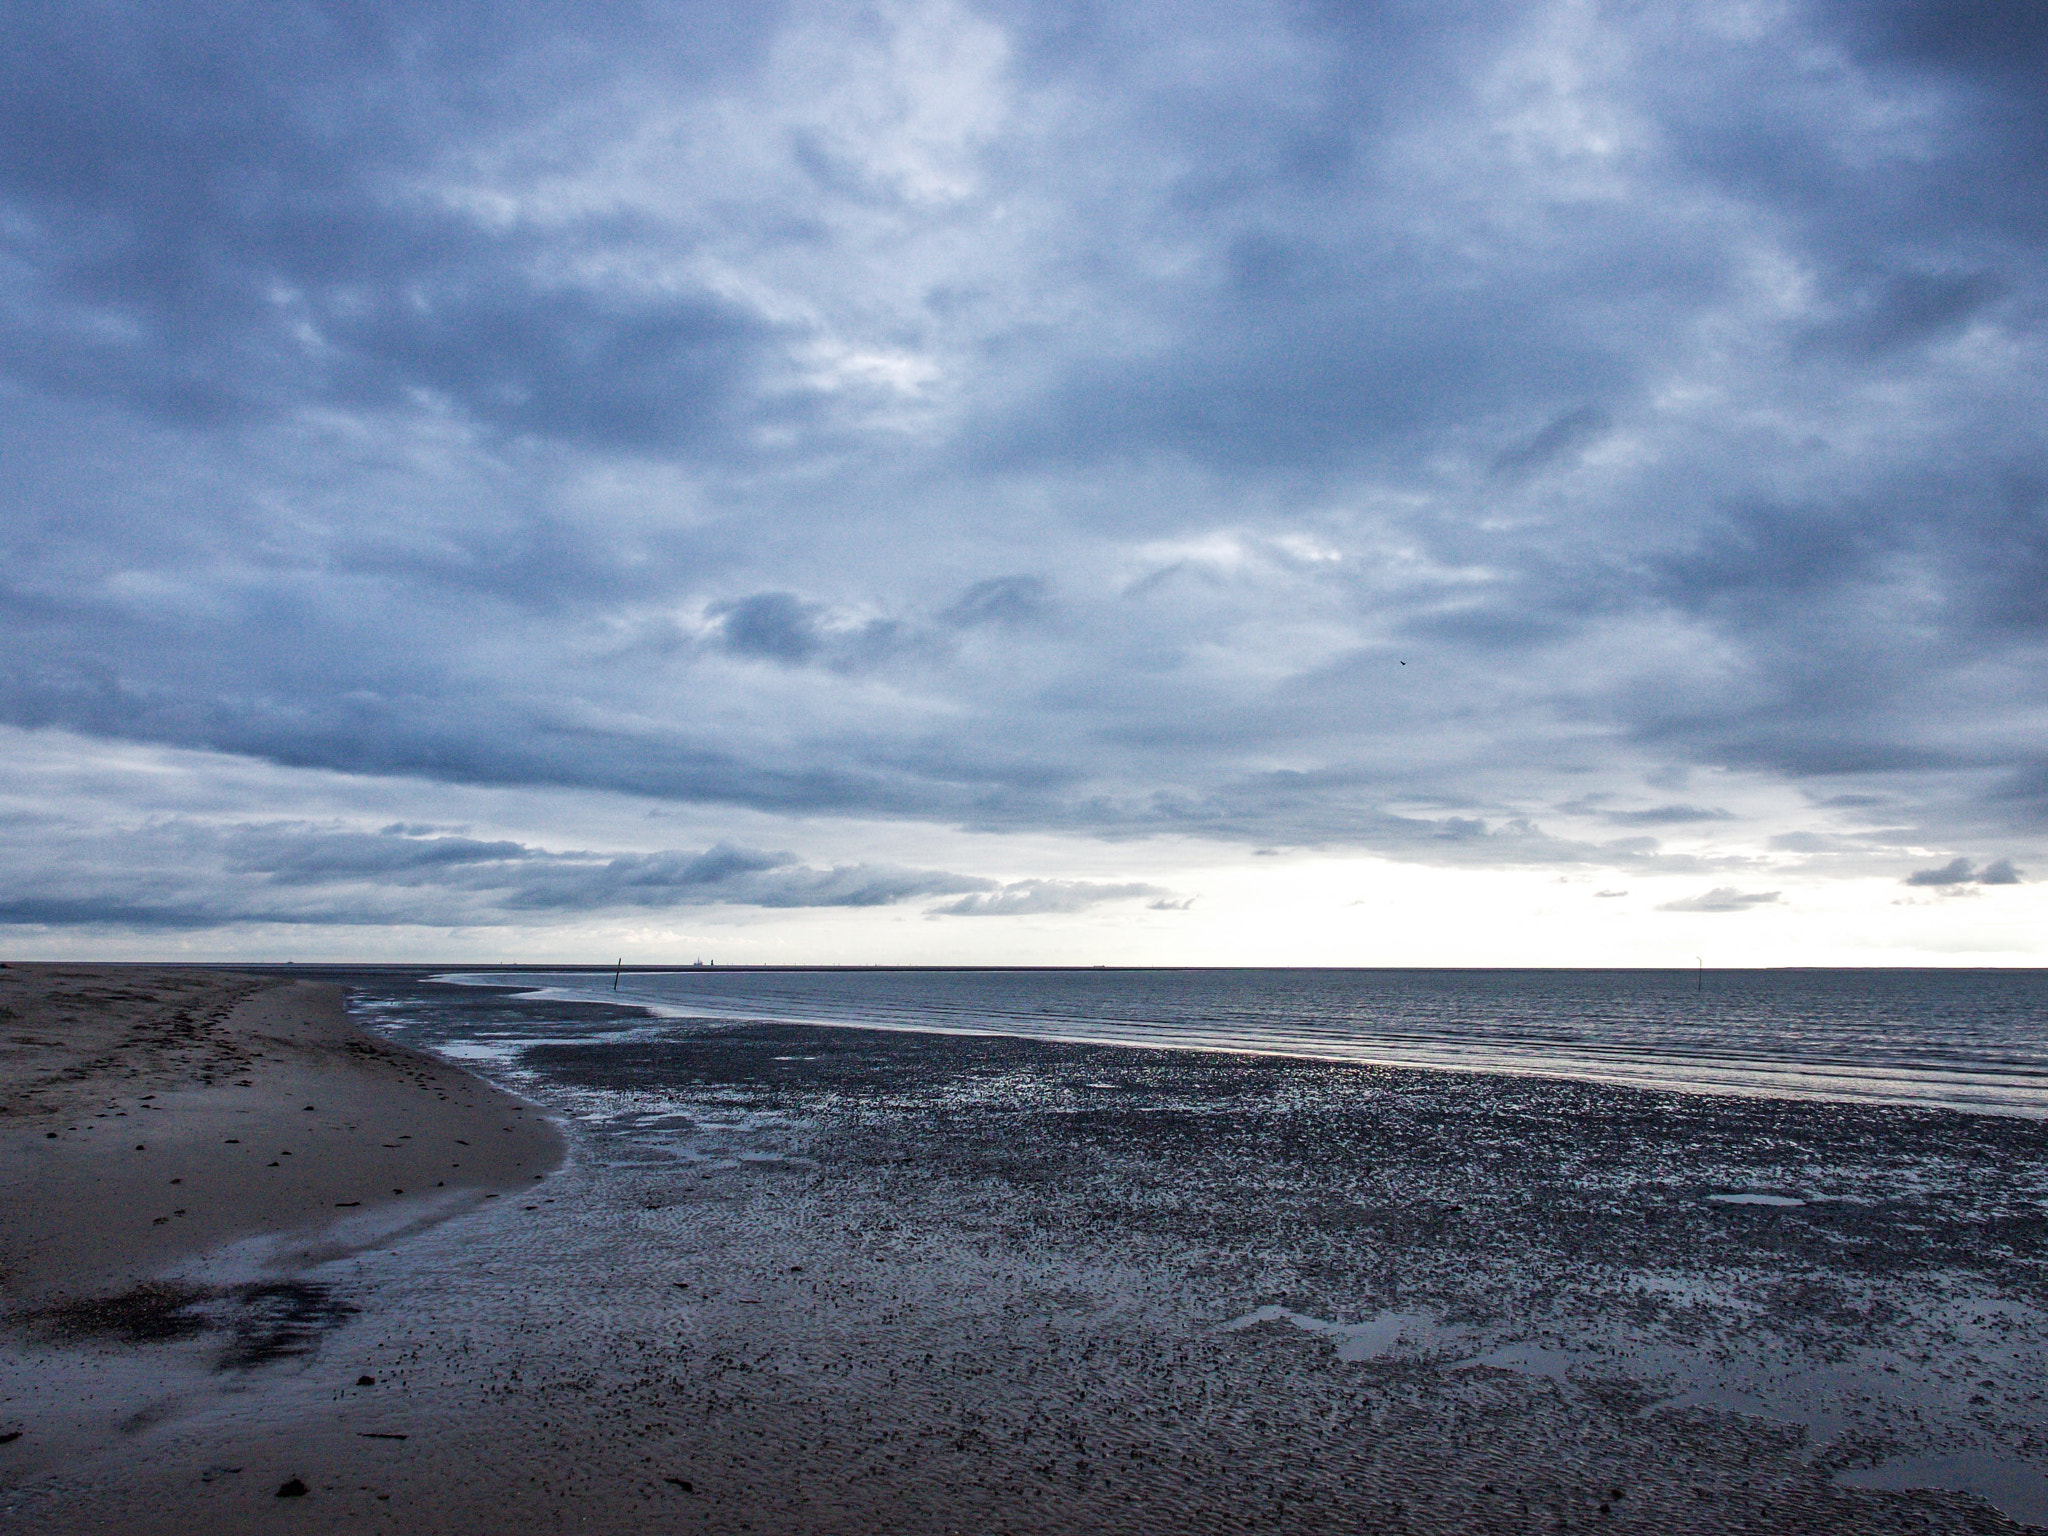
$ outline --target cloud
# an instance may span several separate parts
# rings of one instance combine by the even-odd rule
[[[292,921],[287,914],[236,910],[232,906],[184,905],[161,905],[125,901],[113,896],[76,898],[34,897],[0,900],[0,925],[55,929],[108,927],[150,931],[200,930],[233,921]],[[331,914],[321,914],[311,920],[326,923],[338,920]]]
[[[1986,273],[1948,274],[1908,271],[1891,275],[1853,298],[1838,317],[1813,325],[1806,334],[1805,345],[1816,348],[1831,348],[1871,358],[1951,334],[2006,291],[2004,282]]]
[[[337,880],[369,878],[392,884],[434,880],[447,870],[523,863],[535,857],[535,851],[514,841],[481,841],[459,836],[434,835],[430,829],[394,828],[375,834],[312,829],[299,825],[284,823],[238,829],[224,840],[224,866],[232,872],[261,872],[271,883],[310,885]]]
[[[970,895],[931,909],[936,914],[956,916],[1012,916],[1077,913],[1106,902],[1149,897],[1167,898],[1167,894],[1155,886],[1139,883],[1109,883],[1066,880],[1022,880],[1003,885],[998,889]],[[1159,911],[1175,908],[1156,900],[1151,906]]]
[[[547,243],[521,221],[491,223],[465,214],[423,185],[434,163],[514,124],[479,86],[554,75],[556,91],[595,84],[587,61],[635,36],[632,4],[564,27],[551,6],[518,4],[497,18],[465,2],[358,6],[343,26],[316,5],[230,3],[196,12],[109,11],[90,20],[11,7],[3,24],[11,57],[37,61],[0,115],[0,187],[26,226],[20,299],[0,333],[0,364],[34,387],[85,400],[113,400],[178,427],[259,424],[295,408],[402,408],[428,397],[490,429],[637,448],[715,438],[774,336],[760,315],[696,283],[591,283],[560,257],[632,238],[603,220],[574,220]],[[656,43],[665,67],[705,76],[748,54],[760,32],[707,13],[685,19],[698,64]]]
[[[1854,0],[1601,16],[1568,6],[1095,8],[1051,4],[479,5],[226,0],[218,6],[0,9],[17,85],[0,107],[0,728],[202,752],[388,787],[391,806],[349,831],[252,820],[146,899],[82,885],[23,848],[11,888],[56,910],[376,916],[643,909],[641,903],[1025,902],[991,875],[924,868],[931,829],[1209,846],[1191,864],[1265,847],[1440,865],[1735,879],[1756,847],[1867,876],[1913,847],[1999,847],[2030,868],[2048,825],[2048,772],[2031,743],[2048,696],[2048,189],[2039,21],[2027,7]],[[691,870],[711,848],[574,850],[547,821],[427,835],[449,790],[633,800],[780,850],[829,817],[872,829],[859,858]],[[132,784],[106,835],[158,818],[160,789]]]
[[[719,907],[775,909],[879,907],[935,896],[1002,892],[987,878],[879,863],[812,866],[794,854],[722,842],[705,849],[613,854],[444,835],[420,827],[369,832],[302,822],[246,823],[227,826],[160,820],[111,839],[38,821],[23,839],[43,853],[40,867],[20,847],[0,849],[19,880],[43,892],[0,905],[0,922],[47,927],[105,926],[174,931],[244,923],[489,926],[601,913]]]
[[[731,655],[775,662],[791,668],[814,664],[842,673],[870,670],[898,661],[931,655],[935,649],[929,633],[918,633],[899,621],[886,618],[848,618],[833,614],[825,604],[802,599],[789,592],[770,592],[711,604],[708,610],[718,646]]]
[[[1969,885],[2011,885],[2021,883],[2022,876],[2010,858],[2001,858],[1979,870],[1971,860],[1959,856],[1939,867],[1915,871],[1904,879],[1903,884],[1919,887],[1957,887]]]
[[[1604,410],[1590,405],[1580,407],[1558,416],[1527,440],[1502,450],[1493,460],[1489,472],[1496,478],[1512,478],[1526,475],[1557,462],[1584,449],[1612,428],[1612,420]]]
[[[1629,826],[1680,825],[1733,820],[1732,814],[1724,809],[1673,804],[1639,810],[1602,812],[1603,818],[1614,825]]]
[[[661,854],[621,856],[601,862],[567,862],[533,872],[505,895],[506,908],[535,910],[730,904],[775,908],[884,906],[919,897],[985,889],[993,883],[984,879],[890,865],[861,864],[816,868],[800,865],[790,856],[722,848],[698,855]]]
[[[1975,868],[1971,861],[1958,857],[1945,866],[1918,871],[1906,877],[1903,883],[1914,886],[1931,887],[1955,886],[1970,883],[1975,877]]]
[[[719,621],[724,646],[734,654],[767,659],[798,665],[814,657],[824,644],[818,625],[820,605],[804,602],[789,592],[773,592],[715,605],[711,612]]]
[[[1656,910],[1679,912],[1724,913],[1748,911],[1760,906],[1779,903],[1780,892],[1744,892],[1731,887],[1717,887],[1699,895],[1660,904]]]
[[[992,578],[978,582],[938,615],[939,622],[957,628],[972,628],[991,624],[1013,626],[1036,622],[1046,614],[1049,598],[1048,584],[1041,578],[1024,574]]]

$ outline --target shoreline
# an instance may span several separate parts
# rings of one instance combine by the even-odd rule
[[[418,978],[447,985],[498,990],[537,1001],[624,1009],[658,1020],[684,1020],[719,1028],[756,1021],[808,1028],[867,1030],[972,1039],[1004,1039],[1138,1051],[1176,1051],[1382,1069],[1585,1084],[1634,1092],[1795,1103],[1806,1102],[1931,1111],[2038,1123],[2048,1122],[2048,1090],[2037,1087],[2024,1099],[1996,1097],[1997,1084],[1982,1084],[1978,1096],[1965,1096],[1960,1081],[1928,1075],[1921,1082],[1928,1091],[1913,1093],[1897,1072],[1874,1087],[1847,1087],[1876,1080],[1834,1062],[1756,1060],[1743,1066],[1673,1057],[1665,1068],[1641,1067],[1632,1072],[1587,1061],[1568,1066],[1548,1065],[1525,1046],[1497,1048],[1492,1060],[1463,1055],[1432,1057],[1385,1043],[1368,1046],[1280,1046],[1249,1038],[1145,1037],[1114,1032],[912,1021],[883,1017],[836,1017],[750,1010],[708,1011],[641,994],[505,979],[612,973],[607,968],[498,968],[434,968]],[[722,970],[763,972],[878,971],[1103,971],[1106,967],[734,967]],[[711,967],[641,967],[641,974],[711,975]],[[1127,968],[1165,971],[1197,968]]]
[[[457,1067],[369,1034],[347,1016],[344,990],[333,983],[193,968],[11,964],[0,973],[0,1295],[15,1310],[88,1299],[157,1279],[231,1245],[260,1245],[262,1267],[277,1270],[334,1253],[336,1223],[387,1230],[442,1218],[481,1199],[526,1186],[561,1165],[566,1143],[541,1110]]]

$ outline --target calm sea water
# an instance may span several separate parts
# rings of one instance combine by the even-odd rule
[[[2048,1117],[2048,970],[1806,970],[1688,973],[1657,971],[1292,970],[740,971],[696,969],[610,978],[585,973],[458,974],[442,979],[528,987],[554,997],[637,1004],[678,1030],[697,1020],[757,1020],[954,1033],[998,1034],[1138,1047],[1244,1051],[1412,1067],[1550,1075],[1653,1088],[1876,1101]]]

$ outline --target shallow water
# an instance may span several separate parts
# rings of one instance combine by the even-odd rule
[[[2026,970],[1534,971],[1246,970],[725,971],[709,968],[611,978],[547,972],[453,978],[495,985],[524,984],[561,999],[636,1003],[676,1019],[752,1019],[1274,1054],[1375,1064],[1547,1075],[1639,1087],[1914,1104],[2048,1118],[2048,971]]]
[[[2048,1525],[2048,1461],[1985,1443],[1982,1408],[1991,1401],[1979,1386],[2009,1398],[2026,1396],[2025,1384],[2042,1379],[2041,1316],[2028,1308],[1979,1307],[1948,1320],[1949,1348],[1939,1359],[1882,1347],[1849,1348],[1838,1358],[1818,1365],[1777,1341],[1752,1339],[1734,1348],[1674,1347],[1618,1311],[1582,1318],[1571,1333],[1484,1347],[1485,1330],[1445,1322],[1433,1312],[1389,1309],[1349,1322],[1332,1321],[1269,1303],[1228,1321],[1222,1331],[1239,1332],[1281,1322],[1326,1340],[1344,1363],[1397,1360],[1454,1372],[1487,1367],[1573,1387],[1627,1379],[1656,1393],[1638,1416],[1702,1409],[1799,1428],[1817,1458],[1861,1440],[1894,1445],[1908,1420],[1913,1439],[1945,1448],[1889,1454],[1875,1465],[1839,1467],[1833,1475],[1844,1486],[1885,1490],[1952,1489],[1976,1494],[2021,1525]],[[1712,1285],[1694,1281],[1681,1291],[1692,1304],[1737,1312],[1736,1297],[1718,1297]]]
[[[1844,1471],[1836,1479],[1845,1486],[1894,1491],[1922,1488],[1957,1488],[1977,1493],[2019,1524],[2036,1527],[2048,1526],[2048,1467],[2022,1463],[1974,1449],[1933,1455],[1915,1455],[1893,1458],[1872,1468]]]

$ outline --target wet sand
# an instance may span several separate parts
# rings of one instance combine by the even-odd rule
[[[0,1474],[0,1513],[35,1531],[905,1531],[2013,1531],[2014,1522],[1971,1492],[1855,1487],[1918,1454],[2043,1464],[2047,1154],[2039,1125],[1955,1114],[1644,1093],[1552,1082],[1004,1040],[739,1024],[680,1040],[633,1040],[628,1012],[361,979],[359,1005],[403,1033],[408,997],[548,1036],[491,1069],[569,1119],[575,1156],[532,1193],[296,1271],[291,1294],[225,1299],[173,1337],[16,1335],[0,1368],[0,1427],[29,1447],[62,1402],[85,1403],[64,1462]]]

